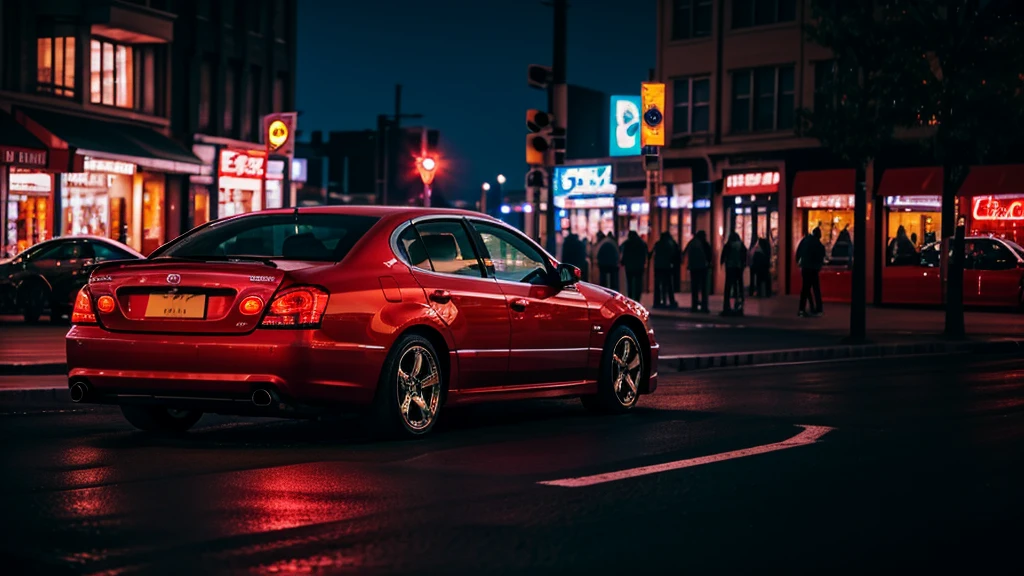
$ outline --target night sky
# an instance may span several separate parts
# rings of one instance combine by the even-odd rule
[[[301,114],[298,125],[307,139],[311,131],[375,129],[377,114],[394,112],[394,84],[403,84],[403,112],[425,114],[425,119],[406,122],[440,129],[444,166],[460,185],[451,196],[475,198],[482,182],[502,173],[509,179],[508,189],[521,189],[525,170],[524,158],[525,109],[546,107],[544,92],[526,86],[526,71],[529,64],[551,65],[552,10],[537,0],[344,0],[338,1],[300,0],[298,11],[298,50],[297,107]],[[655,0],[570,0],[568,40],[568,81],[611,94],[637,94],[655,62]]]

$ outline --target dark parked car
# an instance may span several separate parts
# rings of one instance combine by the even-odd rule
[[[20,312],[27,322],[36,322],[45,311],[49,310],[52,319],[57,322],[62,315],[70,314],[77,293],[85,284],[93,267],[97,264],[110,261],[141,259],[145,257],[124,244],[103,237],[85,236],[72,236],[58,238],[36,244],[12,258],[0,260],[0,309]]]

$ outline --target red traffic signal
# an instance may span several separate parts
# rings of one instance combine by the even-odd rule
[[[418,158],[416,163],[422,182],[426,185],[430,185],[434,178],[438,165],[437,161],[434,157],[428,156]]]

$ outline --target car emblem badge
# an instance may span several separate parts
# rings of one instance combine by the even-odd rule
[[[181,279],[180,274],[169,274],[166,279],[167,283],[172,285],[176,285],[180,283]]]

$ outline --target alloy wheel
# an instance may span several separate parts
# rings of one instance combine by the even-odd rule
[[[622,406],[631,406],[636,400],[638,392],[638,385],[642,371],[642,358],[639,345],[632,337],[625,335],[618,340],[613,348],[612,363],[612,379],[615,396]]]
[[[397,374],[398,385],[397,389],[399,408],[402,418],[409,429],[418,432],[429,429],[436,415],[441,395],[440,374],[437,362],[432,353],[423,346],[413,345],[404,352],[398,363]]]

